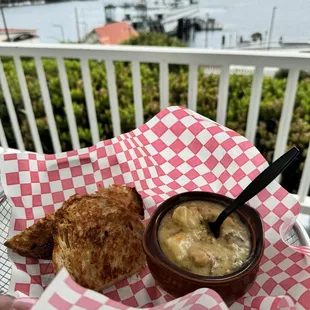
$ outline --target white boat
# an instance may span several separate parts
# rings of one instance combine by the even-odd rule
[[[157,23],[163,28],[163,32],[170,34],[174,33],[176,31],[178,24],[178,20],[185,18],[189,18],[193,17],[197,15],[199,11],[198,4],[193,4],[193,1],[159,1],[153,0],[138,4],[134,9],[130,8],[125,11],[125,20],[132,24],[136,29],[140,30],[144,28],[149,28],[147,25]]]
[[[279,41],[279,46],[280,44],[281,48],[289,49],[304,48],[310,49],[310,41],[286,41],[288,42]]]
[[[180,7],[174,8],[176,7],[171,7],[169,11],[165,11],[162,15],[161,23],[164,28],[165,33],[170,34],[175,32],[177,28],[178,24],[178,20],[185,18],[190,18],[196,16],[199,11],[198,6],[199,5],[189,5],[191,6]]]

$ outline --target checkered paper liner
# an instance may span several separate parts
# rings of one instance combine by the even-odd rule
[[[37,310],[46,309],[47,305],[50,309],[78,309],[83,309],[92,310],[96,309],[115,310],[120,309],[119,303],[103,295],[93,291],[85,289],[78,285],[72,280],[67,271],[64,268],[57,276],[49,287],[45,291],[32,310]],[[158,310],[163,309],[169,310],[176,309],[193,309],[198,310],[202,309],[219,310],[228,310],[227,306],[216,292],[207,288],[203,288],[177,299],[176,299],[155,307],[147,307],[146,309]],[[274,309],[284,309],[291,310],[296,309],[293,302],[289,297],[281,296],[274,298],[267,297],[254,299],[254,305],[259,306],[263,309],[274,307]],[[135,308],[123,306],[122,309],[137,309]],[[62,286],[62,290],[58,289]]]
[[[135,130],[107,141],[100,142],[89,148],[53,155],[23,154],[4,154],[1,168],[5,192],[14,205],[9,234],[11,236],[22,231],[39,219],[59,208],[63,201],[75,193],[92,193],[100,186],[107,186],[113,184],[124,184],[135,187],[142,196],[145,207],[145,216],[147,220],[161,202],[169,197],[181,192],[198,190],[214,192],[234,198],[267,166],[266,161],[256,148],[245,138],[230,130],[190,110],[178,107],[171,107],[162,111],[147,123]],[[265,309],[277,309],[276,304],[284,300],[292,302],[299,309],[307,308],[307,303],[310,299],[310,248],[290,245],[284,242],[285,236],[292,226],[300,210],[300,206],[295,199],[275,181],[268,186],[248,203],[258,210],[263,218],[265,233],[265,252],[261,264],[257,280],[248,293],[232,305],[232,309],[244,308],[248,309],[263,304]],[[146,267],[139,274],[110,287],[104,291],[105,297],[118,302],[117,307],[152,307],[169,302],[172,298],[157,285]],[[39,297],[53,278],[52,262],[25,258],[11,252],[9,254],[13,264],[10,288],[32,297]],[[207,296],[212,291],[206,290],[203,294]],[[64,299],[69,303],[74,301]]]

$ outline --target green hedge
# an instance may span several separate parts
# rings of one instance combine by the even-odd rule
[[[186,44],[178,39],[174,37],[170,37],[166,35],[159,33],[150,33],[144,32],[146,33],[140,33],[139,36],[133,37],[132,37],[125,42],[121,43],[124,45],[130,45],[149,46],[156,46],[177,47],[186,47]]]
[[[257,129],[256,146],[269,161],[271,161],[275,144],[281,110],[285,93],[286,79],[265,77],[263,83],[259,120]],[[289,138],[288,147],[295,145],[302,151],[302,155],[294,165],[286,171],[283,180],[283,184],[289,191],[296,191],[310,138],[310,85],[309,78],[299,81],[292,124]],[[232,75],[230,79],[227,118],[227,126],[241,134],[245,133],[248,109],[250,98],[252,77]],[[81,146],[84,147],[92,145],[82,80],[80,64],[78,60],[66,60],[65,63],[69,81],[72,100],[77,123]],[[106,76],[104,63],[90,61],[90,67],[93,91],[99,126],[100,139],[107,139],[112,137],[112,127]],[[43,63],[57,126],[61,142],[61,146],[64,151],[72,149],[56,61],[52,59],[44,59]],[[33,59],[23,59],[22,62],[37,124],[45,153],[52,153],[53,151],[35,66]],[[115,68],[122,131],[126,132],[135,128],[133,96],[133,87],[130,64],[117,62]],[[160,110],[159,87],[159,70],[158,65],[141,64],[142,94],[145,122],[153,117]],[[34,150],[28,123],[24,113],[24,108],[14,64],[11,58],[2,59],[27,151]],[[204,76],[203,70],[199,70],[197,111],[201,114],[215,120],[219,79],[217,75]],[[183,66],[174,65],[169,76],[169,104],[187,106],[188,69]],[[1,118],[10,147],[17,148],[15,141],[2,92],[0,92],[0,108]]]

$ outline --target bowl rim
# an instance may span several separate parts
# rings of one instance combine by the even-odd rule
[[[157,265],[159,265],[166,270],[172,272],[180,277],[185,278],[191,281],[207,284],[218,284],[230,282],[250,274],[255,269],[262,259],[264,252],[264,229],[262,219],[258,211],[246,204],[240,207],[239,212],[243,209],[250,208],[251,210],[257,218],[258,222],[257,228],[262,232],[258,234],[261,238],[256,239],[255,249],[251,251],[250,255],[238,270],[222,276],[204,276],[192,273],[181,268],[176,265],[167,258],[161,249],[158,240],[157,229],[155,240],[156,240],[155,249],[159,253],[161,257],[158,257],[154,251],[150,250],[149,246],[147,242],[150,232],[153,236],[154,232],[151,230],[154,226],[158,228],[159,223],[166,213],[178,204],[171,204],[171,201],[184,196],[194,196],[193,199],[186,199],[186,201],[196,201],[201,199],[194,198],[198,195],[203,195],[204,200],[218,200],[215,202],[226,204],[230,203],[233,199],[224,195],[202,191],[188,191],[172,196],[160,204],[156,209],[149,220],[143,236],[143,247],[147,257],[152,257],[153,262],[155,261]]]

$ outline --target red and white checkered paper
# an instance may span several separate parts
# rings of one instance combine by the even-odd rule
[[[150,217],[159,204],[171,196],[181,192],[198,190],[214,192],[235,198],[268,164],[256,148],[245,138],[230,130],[187,109],[176,107],[171,107],[162,111],[147,123],[133,131],[107,141],[100,142],[92,147],[54,155],[22,154],[5,154],[1,167],[5,192],[14,204],[9,236],[22,231],[37,220],[59,208],[63,201],[75,193],[93,193],[99,186],[107,186],[113,184],[124,184],[135,187],[144,199],[146,220]],[[310,288],[310,249],[305,247],[291,246],[284,242],[285,236],[292,226],[300,210],[300,206],[294,198],[277,183],[273,182],[248,203],[260,212],[264,222],[265,236],[265,252],[261,264],[257,280],[248,293],[232,305],[231,309],[278,309],[285,306],[288,310],[294,305],[299,309],[309,309]],[[156,285],[148,269],[144,268],[139,274],[110,287],[104,291],[105,297],[80,288],[78,290],[80,298],[89,298],[103,304],[109,302],[112,308],[137,307],[151,307],[166,304],[173,299]],[[11,289],[20,291],[32,297],[40,296],[53,277],[53,270],[51,262],[42,260],[38,261],[22,257],[14,253],[9,253],[13,263]],[[50,309],[54,309],[50,302],[50,298],[63,299],[68,305],[75,305],[78,299],[73,299],[60,291],[67,289],[68,283],[72,283],[64,271],[47,290],[50,294],[49,299],[44,298],[43,302],[50,305]],[[211,290],[200,290],[184,298],[201,295],[218,299]],[[91,309],[80,305],[73,309]],[[204,309],[214,307],[204,303]],[[184,307],[176,304],[176,308]]]

